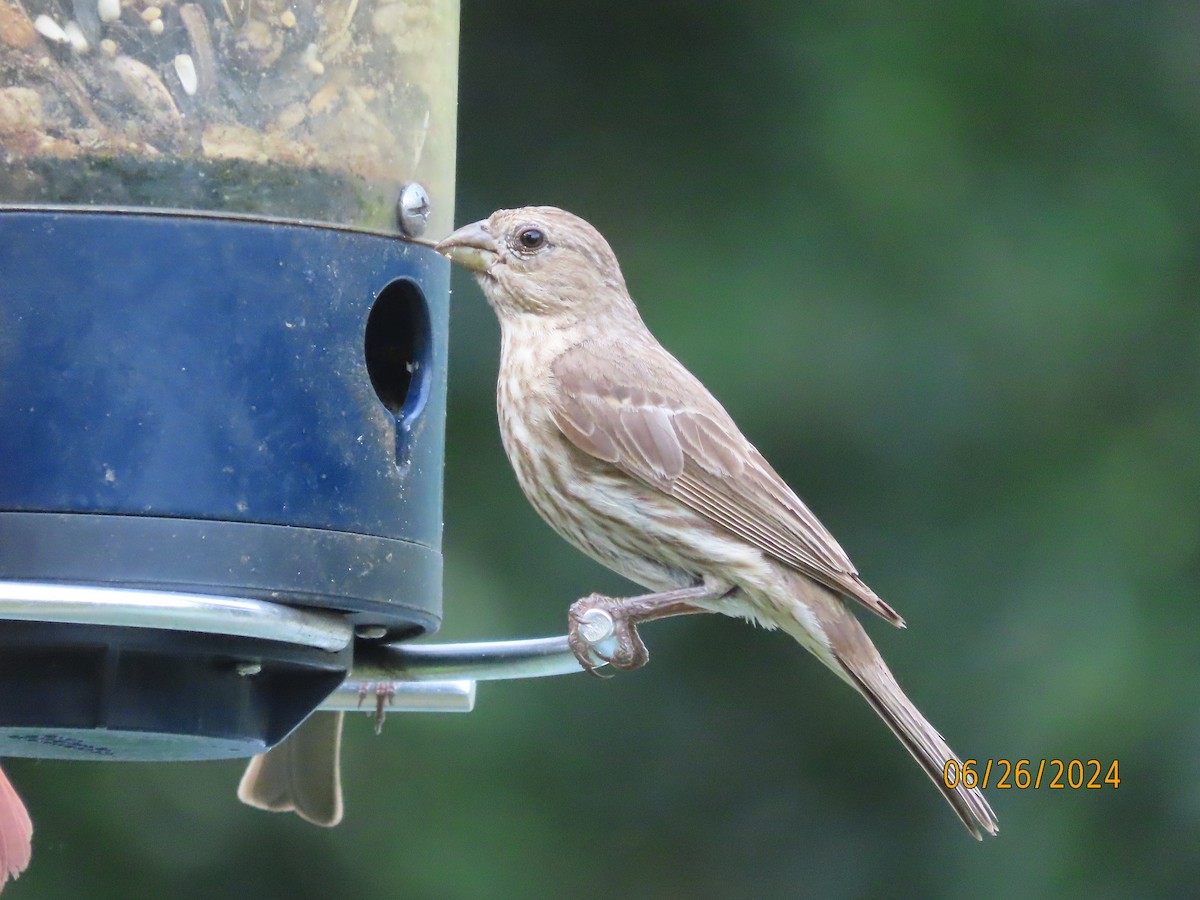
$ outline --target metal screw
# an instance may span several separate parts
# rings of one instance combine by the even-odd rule
[[[248,676],[252,676],[260,673],[262,669],[261,663],[257,662],[241,662],[236,665],[236,670],[237,674],[244,677]]]
[[[361,639],[374,640],[382,638],[387,634],[387,627],[380,625],[360,625],[355,628],[355,636]]]
[[[583,613],[579,621],[579,633],[588,643],[595,644],[613,636],[615,629],[614,621],[609,613],[601,609],[590,609]]]
[[[431,209],[429,195],[420,183],[412,182],[404,185],[401,189],[397,203],[397,216],[399,227],[404,234],[410,237],[420,237],[426,229]]]

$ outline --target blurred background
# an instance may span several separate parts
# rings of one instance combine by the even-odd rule
[[[9,892],[18,897],[796,897],[1184,897],[1200,886],[1200,603],[1200,178],[1200,11],[1191,3],[941,3],[906,18],[876,3],[463,3],[458,223],[506,206],[553,203],[587,217],[610,239],[650,328],[722,400],[747,434],[837,536],[869,583],[908,619],[907,632],[867,625],[907,692],[964,757],[1119,761],[1119,789],[988,790],[1002,833],[981,845],[971,840],[914,763],[858,697],[786,638],[718,618],[679,619],[645,628],[653,664],[631,675],[482,685],[472,715],[393,715],[378,739],[366,717],[350,719],[344,761],[347,819],[331,832],[243,807],[233,798],[242,763],[112,765],[6,760],[36,822],[34,865]],[[561,635],[569,603],[588,593],[631,589],[560,541],[523,501],[503,455],[493,415],[499,328],[473,282],[454,284],[446,491],[444,640]]]

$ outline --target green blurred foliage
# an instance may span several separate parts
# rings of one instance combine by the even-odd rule
[[[466,3],[463,10],[458,222],[481,218],[497,206],[555,203],[587,217],[610,238],[651,329],[720,396],[745,431],[837,535],[869,582],[908,618],[906,633],[868,625],[910,695],[965,757],[1119,759],[1119,790],[989,790],[1002,834],[981,845],[971,841],[911,760],[860,700],[791,642],[730,620],[681,619],[645,629],[655,659],[647,670],[603,682],[580,677],[482,686],[471,716],[394,715],[380,740],[352,719],[344,759],[348,815],[333,832],[243,808],[232,798],[240,763],[114,766],[7,761],[38,823],[34,864],[12,897],[769,897],[1184,897],[1200,885],[1200,664],[1198,660],[1200,541],[1200,16],[1192,3],[940,3],[904,15],[883,3]],[[522,500],[500,448],[492,405],[499,330],[473,282],[455,280],[446,482],[446,639],[561,634],[567,605],[581,594],[630,588],[559,541]]]

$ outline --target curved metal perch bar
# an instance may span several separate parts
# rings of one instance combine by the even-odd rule
[[[542,677],[579,673],[582,669],[568,645],[567,637],[468,643],[436,644],[405,643],[374,645],[368,644],[357,650],[353,675],[360,678],[402,680],[411,682],[465,678],[477,681],[503,680]]]
[[[0,581],[0,620],[14,620],[146,628],[204,633],[280,641],[334,652],[342,649],[354,638],[350,624],[336,614],[305,610],[259,600],[159,591],[65,584]]]
[[[339,651],[355,638],[352,626],[336,614],[301,609],[267,601],[138,589],[0,581],[0,620],[42,621],[197,632],[280,641],[331,651]],[[473,708],[476,682],[565,675],[583,671],[563,636],[538,639],[442,644],[356,642],[354,667],[344,683],[320,705],[322,710],[370,709],[381,691],[387,694],[387,710],[467,712]]]

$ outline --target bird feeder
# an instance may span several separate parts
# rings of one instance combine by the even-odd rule
[[[450,229],[453,211],[458,8],[455,0],[195,0],[0,0],[0,456],[0,756],[132,759],[191,759],[256,754],[279,740],[348,678],[358,638],[403,640],[437,630],[441,615],[441,495],[449,266],[431,250],[394,238]]]

